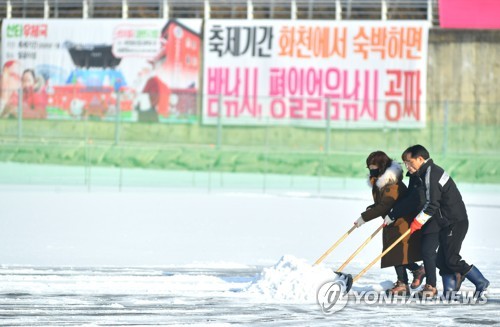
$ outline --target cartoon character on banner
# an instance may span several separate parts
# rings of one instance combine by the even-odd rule
[[[20,65],[17,60],[8,60],[4,65],[2,71],[0,90],[1,90],[0,105],[0,118],[17,117],[18,97],[18,91],[21,85]]]

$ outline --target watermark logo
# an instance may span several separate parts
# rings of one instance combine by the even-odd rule
[[[317,302],[324,314],[331,315],[345,308],[347,303],[359,305],[379,305],[383,304],[396,305],[444,304],[449,305],[467,305],[474,304],[479,305],[488,303],[487,292],[479,294],[473,291],[452,292],[447,294],[441,294],[435,297],[420,297],[417,291],[413,292],[407,296],[400,296],[377,291],[357,291],[351,290],[348,294],[346,291],[346,282],[341,278],[336,280],[325,282],[318,290],[317,295]]]
[[[346,306],[348,299],[346,289],[346,284],[343,279],[338,279],[338,280],[326,282],[320,287],[317,293],[317,302],[321,308],[322,312],[325,314],[332,314],[341,310]]]

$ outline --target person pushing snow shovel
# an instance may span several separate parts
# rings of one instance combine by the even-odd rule
[[[476,286],[475,296],[480,297],[486,290],[490,283],[474,265],[470,265],[464,261],[460,255],[460,250],[468,229],[469,223],[466,208],[456,184],[450,176],[430,158],[429,152],[421,145],[414,145],[405,150],[401,156],[407,168],[411,178],[416,178],[423,182],[425,193],[425,205],[412,221],[410,226],[412,234],[420,229],[424,230],[424,236],[422,240],[422,250],[427,273],[427,283],[419,294],[422,297],[437,297],[435,270],[436,264],[439,269],[443,281],[444,295],[448,298],[460,289],[462,283],[466,278]],[[388,218],[396,217],[396,206],[393,211],[389,213]],[[426,235],[426,231],[432,228],[437,230]],[[433,277],[431,281],[429,275],[433,271]],[[433,266],[433,270],[429,266]]]
[[[406,215],[394,220],[386,216],[397,202],[407,194],[407,187],[402,181],[402,169],[401,165],[387,156],[387,154],[381,151],[377,151],[371,153],[366,160],[366,165],[370,172],[369,179],[369,184],[372,188],[372,192],[374,203],[367,208],[353,224],[358,228],[365,223],[378,217],[384,217],[385,226],[383,229],[383,250],[385,250],[390,246],[407,231],[410,229],[410,224],[417,213],[419,208],[415,207],[414,210]],[[420,233],[418,232],[411,235],[408,235],[391,250],[381,260],[381,268],[394,266],[396,271],[397,279],[392,288],[386,291],[388,294],[399,295],[410,295],[410,290],[407,269],[411,271],[413,275],[412,288],[416,288],[420,286],[425,275],[425,271],[423,266],[419,266],[416,262],[422,260],[420,248]]]

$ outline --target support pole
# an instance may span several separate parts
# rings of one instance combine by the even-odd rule
[[[296,20],[297,18],[297,7],[296,0],[292,0],[291,3],[291,18],[292,20]]]
[[[325,143],[324,148],[324,152],[325,154],[329,154],[331,138],[331,98],[327,98],[327,106],[326,110],[327,114],[326,121]]]
[[[20,87],[18,93],[18,99],[17,118],[18,125],[17,132],[17,136],[18,140],[21,140],[23,136],[23,130],[22,126],[23,118],[23,89],[24,88]]]
[[[222,134],[222,105],[223,103],[222,98],[222,94],[219,94],[218,105],[217,125],[217,130],[216,145],[216,149],[219,150],[220,150],[221,146]]]
[[[251,20],[252,18],[253,20],[254,16],[253,4],[252,0],[248,0],[247,3],[247,19]]]
[[[50,16],[50,6],[48,0],[44,0],[44,19],[48,19]]]
[[[443,157],[446,157],[448,145],[448,131],[449,103],[447,99],[444,104],[444,108],[443,127],[443,144],[442,149]]]
[[[122,0],[122,17],[123,19],[127,19],[128,17],[128,10],[129,12],[128,5],[128,0]]]
[[[10,19],[11,17],[12,19],[12,7],[11,0],[8,0],[6,6],[6,18]]]
[[[88,19],[89,15],[89,11],[88,0],[83,0],[82,5],[82,18],[84,19]]]
[[[431,27],[433,24],[433,7],[432,0],[428,0],[427,3],[427,19]]]
[[[162,18],[165,19],[169,19],[169,9],[170,9],[169,7],[168,0],[163,0],[163,9]]]
[[[388,10],[387,6],[387,2],[386,0],[382,0],[381,5],[381,19],[382,21],[386,21],[387,19],[387,14]]]
[[[335,19],[338,21],[342,20],[342,8],[340,0],[336,0],[335,3]]]
[[[121,92],[117,92],[116,106],[115,115],[115,140],[114,144],[117,145],[119,144],[120,134],[121,113]]]
[[[204,3],[204,18],[206,19],[210,19],[210,10],[211,12],[209,0],[205,0]]]

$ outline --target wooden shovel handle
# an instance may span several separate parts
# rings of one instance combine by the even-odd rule
[[[344,268],[348,265],[355,256],[361,252],[361,251],[380,231],[381,230],[385,227],[385,223],[384,223],[379,227],[378,227],[376,231],[372,233],[358,249],[343,263],[339,269],[337,269],[338,272],[342,272]]]
[[[356,228],[356,226],[354,226],[347,232],[338,240],[318,259],[316,261],[313,266],[317,265],[323,261],[338,245],[346,239],[349,234],[353,232]]]
[[[402,235],[384,251],[378,256],[365,268],[357,275],[354,277],[353,282],[357,281],[360,277],[366,273],[377,261],[385,255],[391,250],[400,242],[411,233],[411,229],[409,229]]]

